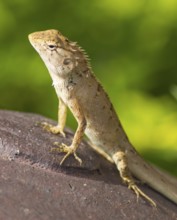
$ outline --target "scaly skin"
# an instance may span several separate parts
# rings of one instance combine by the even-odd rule
[[[65,145],[66,144],[55,143],[58,147],[53,150],[63,152],[67,153],[66,154],[60,164],[72,153],[81,164],[82,160],[77,156],[76,151],[80,144],[84,133],[86,134],[90,141],[91,147],[108,160],[116,165],[122,179],[137,195],[137,198],[140,195],[147,199],[155,207],[156,203],[144,193],[140,189],[136,184],[132,176],[132,174],[158,191],[177,204],[177,181],[171,181],[169,176],[166,176],[155,169],[141,158],[129,141],[116,113],[106,93],[93,74],[86,55],[82,49],[75,43],[70,41],[57,30],[45,30],[47,31],[36,32],[29,35],[29,39],[32,45],[39,54],[47,67],[52,79],[60,104],[59,106],[58,125],[54,127],[45,123],[44,128],[53,133],[60,133],[64,136],[64,130],[67,112],[67,108],[68,106],[79,124],[70,147]]]

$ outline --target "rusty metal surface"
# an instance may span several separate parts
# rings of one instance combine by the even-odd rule
[[[38,115],[8,111],[0,111],[0,165],[1,169],[0,176],[0,219],[5,220],[16,220],[29,219],[33,220],[37,219],[46,220],[60,219],[64,220],[71,219],[75,220],[92,219],[100,220],[131,219],[142,219],[154,220],[177,219],[177,206],[156,192],[144,185],[140,187],[152,198],[156,201],[158,208],[154,209],[145,201],[141,197],[137,202],[136,197],[132,191],[128,190],[126,186],[121,182],[118,172],[112,164],[110,164],[98,155],[84,141],[78,151],[78,155],[82,158],[83,162],[82,167],[71,157],[67,159],[62,167],[58,164],[64,154],[52,153],[50,151],[55,141],[62,142],[69,144],[72,140],[73,134],[70,130],[67,130],[65,139],[58,135],[53,135],[43,131],[37,122],[46,121],[54,122],[48,119]]]

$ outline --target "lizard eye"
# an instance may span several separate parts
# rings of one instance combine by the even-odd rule
[[[56,49],[56,45],[53,44],[49,44],[48,47],[51,51],[52,50]]]

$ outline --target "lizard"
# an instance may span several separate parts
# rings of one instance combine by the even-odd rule
[[[125,132],[117,114],[107,94],[102,86],[93,73],[88,57],[83,49],[75,42],[70,41],[67,37],[63,36],[58,30],[52,29],[50,30],[40,31],[29,34],[28,37],[31,44],[38,53],[44,62],[52,79],[55,90],[59,101],[58,112],[58,124],[54,126],[45,122],[43,123],[43,127],[51,133],[65,135],[64,130],[66,122],[67,112],[67,108],[69,108],[74,116],[78,124],[77,128],[70,146],[56,142],[54,143],[57,147],[53,150],[66,153],[60,163],[61,165],[69,155],[73,155],[80,164],[83,162],[76,152],[85,133],[88,138],[91,147],[110,162],[115,164],[124,183],[137,194],[137,199],[140,195],[150,202],[151,205],[156,207],[156,202],[152,199],[140,189],[135,180],[134,177],[144,182],[154,189],[159,192],[172,201],[177,204],[177,180],[159,171],[141,157],[129,140]]]

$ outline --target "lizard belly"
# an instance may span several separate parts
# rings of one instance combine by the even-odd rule
[[[86,128],[85,133],[91,142],[96,146],[100,148],[108,154],[110,155],[116,151],[117,151],[118,147],[122,145],[124,143],[120,143],[127,138],[122,129],[122,127],[116,114],[110,102],[110,106],[106,105],[104,105],[104,99],[103,97],[99,97],[95,100],[92,100],[89,104],[89,101],[88,101],[86,109],[84,110],[87,123],[87,127]],[[97,103],[101,103],[97,99],[103,98],[103,106],[98,105]],[[125,136],[125,139],[121,138]]]

